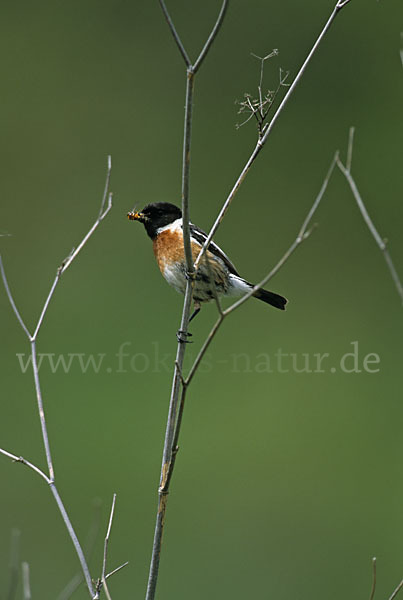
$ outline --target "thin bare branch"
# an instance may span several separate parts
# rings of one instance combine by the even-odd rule
[[[36,357],[35,341],[31,341],[32,353],[32,359],[39,412],[43,439],[49,471],[49,477],[37,467],[25,459],[12,454],[4,450],[0,450],[2,454],[15,461],[20,462],[30,468],[43,478],[49,486],[55,499],[64,522],[72,541],[79,559],[86,583],[92,598],[94,593],[93,591],[91,578],[84,554],[69,517],[54,483],[54,473],[53,466],[50,454],[50,450],[46,424],[41,395]]]
[[[50,302],[60,278],[61,274],[61,270],[62,269],[58,268],[57,273],[52,285],[49,293],[46,299],[39,318],[33,335],[32,340],[36,339],[48,308]]]
[[[111,192],[108,196],[108,204],[106,209],[104,209],[105,197],[102,202],[101,209],[98,217],[94,224],[81,242],[78,247],[73,249],[71,253],[65,259],[57,270],[56,276],[50,290],[42,310],[34,333],[32,337],[36,339],[49,305],[61,276],[69,266],[95,231],[96,229],[112,207],[112,195]],[[108,169],[107,180],[107,185],[109,185],[110,176],[110,172]]]
[[[48,467],[50,480],[54,482],[54,469],[52,460],[45,416],[39,377],[39,371],[37,362],[36,343],[33,339],[31,342],[31,349],[32,363],[37,401],[39,415],[41,427],[43,443],[44,444],[46,459]]]
[[[204,342],[194,362],[186,379],[187,386],[190,384],[197,369],[210,344],[215,336],[223,321],[226,314],[219,315],[219,317]]]
[[[198,57],[193,65],[183,44],[166,7],[164,0],[159,0],[159,2],[170,30],[187,67],[192,73],[196,73],[206,57],[210,48],[218,33],[223,21],[228,4],[228,0],[224,0],[215,24]]]
[[[219,14],[215,24],[199,56],[193,66],[193,72],[196,73],[200,67],[206,57],[208,52],[220,29],[223,22],[228,5],[228,0],[224,0]]]
[[[104,219],[107,213],[110,210],[112,201],[112,195],[109,190],[110,186],[110,182],[112,169],[112,162],[111,155],[108,155],[107,160],[107,171],[104,189],[104,192],[98,217],[100,221]],[[108,204],[105,210],[105,207],[108,200]]]
[[[93,234],[101,222],[106,216],[112,208],[112,193],[109,192],[109,187],[111,172],[111,157],[108,155],[108,163],[105,187],[99,214],[95,222],[78,246],[74,250],[65,260],[60,267],[60,274],[64,273],[85,245]]]
[[[308,238],[313,229],[305,233],[302,237],[298,236],[279,261],[266,277],[265,277],[248,292],[224,311],[224,316],[227,316],[242,305],[250,298],[261,288],[273,278],[284,265],[300,244]]]
[[[184,136],[182,162],[182,221],[184,244],[184,249],[188,276],[191,277],[194,271],[193,261],[190,238],[190,229],[189,196],[191,145],[192,122],[193,104],[194,74],[188,70],[186,84],[185,116],[184,125]],[[186,330],[187,325],[183,324],[182,330]]]
[[[129,561],[127,561],[120,565],[105,576],[105,580],[106,580],[118,572],[129,564]]]
[[[102,571],[100,579],[98,579],[96,586],[96,593],[93,600],[98,600],[100,597],[100,593],[101,589],[103,589],[108,600],[112,600],[110,594],[106,581],[113,574],[117,572],[129,563],[127,562],[115,569],[107,575],[106,569],[108,554],[108,548],[114,514],[115,510],[116,498],[116,493],[114,493],[112,503],[108,525],[107,530],[104,541],[104,549],[103,556]]]
[[[349,185],[361,214],[371,234],[382,253],[401,300],[403,304],[403,288],[398,274],[391,257],[387,249],[386,242],[382,239],[369,215],[364,203],[359,192],[356,184],[350,172],[337,156],[336,161],[339,168],[345,177]],[[352,156],[352,151],[349,150],[349,156]],[[350,142],[352,145],[352,137],[350,134]]]
[[[175,430],[171,453],[171,459],[168,470],[164,486],[160,491],[165,497],[168,493],[171,480],[175,465],[177,455],[179,450],[178,441],[182,422],[185,404],[186,395],[187,391],[187,383],[183,379],[181,391],[181,396],[179,404],[177,420],[175,426]]]
[[[49,486],[54,497],[60,513],[67,529],[80,562],[86,584],[91,597],[94,598],[94,592],[91,575],[81,546],[71,522],[58,491],[54,483],[55,482],[50,482]]]
[[[334,169],[338,156],[338,151],[337,151],[332,161],[326,176],[323,182],[320,190],[306,218],[303,223],[298,235],[298,237],[302,238],[306,231],[308,226],[312,219],[323,197],[328,185]]]
[[[262,147],[260,144],[257,144],[235,183],[229,195],[223,205],[216,220],[211,228],[206,240],[203,245],[202,249],[195,262],[195,269],[197,269],[203,256],[211,242],[229,207],[236,194]]]
[[[57,273],[43,307],[32,337],[18,310],[10,290],[7,280],[1,256],[0,257],[0,269],[5,289],[11,305],[16,316],[20,324],[30,341],[36,340],[38,334],[53,295],[60,278],[83,247],[110,210],[112,206],[112,195],[109,191],[110,178],[111,174],[111,157],[108,155],[106,181],[99,214],[94,224],[80,243],[77,248],[73,250],[58,269]],[[107,205],[105,209],[106,202]]]
[[[394,599],[402,588],[403,588],[403,580],[402,580],[392,594],[389,598],[389,600],[394,600]]]
[[[0,255],[0,269],[4,286],[10,303],[18,321],[20,324],[27,337],[31,340],[31,335],[22,318],[19,312],[15,303],[9,287],[4,268],[2,258]]]
[[[164,14],[166,20],[176,43],[179,50],[184,60],[187,67],[190,67],[192,63],[187,53],[177,32],[170,16],[166,7],[164,0],[159,0],[160,5]]]
[[[185,386],[186,384],[185,379],[184,379],[181,367],[177,361],[175,359],[175,367],[177,368],[181,382],[182,386]]]
[[[94,593],[92,589],[92,584],[90,575],[80,545],[58,492],[54,483],[37,467],[22,457],[19,457],[0,448],[0,453],[16,462],[20,462],[30,468],[43,478],[49,486],[54,496],[65,524],[72,539],[81,563],[85,579],[92,598]],[[13,597],[10,590],[8,598],[11,600]]]
[[[107,557],[108,547],[111,530],[113,519],[115,509],[116,499],[116,493],[114,493],[112,503],[109,520],[108,526],[104,542],[103,564],[102,567],[102,580],[106,579],[105,578],[106,572]]]
[[[355,127],[351,126],[349,130],[349,134],[348,145],[347,154],[346,167],[349,173],[350,171],[351,173],[351,168],[353,151],[354,137],[355,131]]]
[[[112,600],[109,590],[107,585],[106,580],[103,580],[103,587],[107,600]]]
[[[91,522],[87,533],[84,545],[84,552],[89,561],[93,554],[97,536],[99,532],[100,528],[101,513],[102,501],[98,498],[94,498],[92,503],[93,505],[93,510]],[[84,579],[82,571],[76,573],[64,587],[58,595],[56,600],[69,600],[73,594],[78,588]]]
[[[0,454],[1,454],[9,458],[14,462],[18,462],[30,468],[46,481],[50,485],[51,481],[47,475],[40,469],[29,461],[20,456],[15,455],[5,450],[0,448]]]
[[[24,600],[30,600],[32,599],[30,582],[30,574],[29,565],[27,562],[23,562],[22,565],[22,576],[23,592],[23,596]]]
[[[309,63],[316,52],[321,42],[327,33],[338,13],[350,0],[342,2],[339,0],[336,4],[329,18],[300,69],[267,127],[263,135],[258,141],[248,160],[230,192],[219,213],[209,233],[201,251],[195,263],[196,270],[205,252],[213,238],[235,196],[250,168],[268,139],[280,115],[302,77]]]
[[[263,81],[264,67],[264,62],[268,59],[278,55],[278,49],[273,49],[271,53],[270,53],[264,57],[261,57],[253,53],[251,53],[252,56],[260,60],[261,64],[260,65],[260,78],[258,87],[259,101],[259,111],[262,121],[264,118],[263,106],[264,104],[262,90]]]
[[[112,600],[111,595],[107,583],[107,579],[118,572],[130,563],[127,561],[122,564],[107,574],[103,573],[101,579],[98,580],[96,587],[96,593],[93,600],[99,600],[100,594],[101,589],[103,589],[105,593],[107,600]],[[111,524],[111,520],[113,516],[114,505],[113,504],[111,513],[110,526]],[[104,566],[106,566],[106,558],[104,554]],[[107,537],[109,538],[110,529],[109,527]],[[106,543],[106,537],[105,540]]]
[[[299,235],[276,265],[264,279],[260,283],[256,285],[246,294],[237,301],[227,308],[216,322],[211,330],[204,343],[189,372],[186,382],[189,385],[200,363],[213,339],[217,333],[223,322],[226,317],[254,295],[254,293],[266,284],[284,265],[300,244],[307,239],[312,230],[305,233],[301,238]]]
[[[373,600],[375,595],[376,587],[376,579],[377,575],[376,568],[376,558],[375,556],[372,560],[372,570],[373,574],[372,579],[372,585],[369,600]]]

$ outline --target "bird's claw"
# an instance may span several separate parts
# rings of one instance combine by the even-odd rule
[[[195,280],[196,275],[194,271],[190,272],[186,270],[185,271],[185,276],[186,280],[191,281]]]
[[[193,343],[191,342],[193,341],[185,339],[188,337],[192,337],[192,335],[190,332],[186,332],[182,330],[178,330],[176,334],[177,340],[180,343]]]

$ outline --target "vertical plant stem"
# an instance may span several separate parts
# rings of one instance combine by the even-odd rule
[[[193,285],[192,279],[193,273],[193,261],[190,242],[189,213],[189,182],[190,160],[192,107],[194,75],[191,69],[187,69],[186,101],[184,133],[182,183],[182,211],[184,246],[187,272],[188,276],[178,341],[175,364],[166,429],[160,478],[158,493],[158,505],[149,575],[147,587],[146,600],[152,600],[155,596],[159,568],[162,538],[168,494],[166,487],[168,474],[171,470],[173,441],[174,437],[178,408],[179,394],[181,383],[180,373],[183,365],[186,347],[186,343],[181,340],[186,338],[188,327],[192,299]]]
[[[194,268],[190,239],[190,228],[189,223],[190,219],[189,208],[190,165],[191,136],[192,132],[193,99],[194,81],[194,73],[192,67],[187,69],[185,110],[184,135],[182,169],[182,221],[184,244],[184,249],[188,276],[192,277]],[[183,325],[187,326],[187,322]]]
[[[387,247],[386,240],[382,239],[370,216],[353,177],[350,170],[352,158],[352,153],[354,128],[350,128],[350,132],[347,159],[347,167],[343,164],[338,156],[336,158],[337,165],[347,181],[362,217],[376,243],[381,251],[383,255],[393,281],[402,303],[403,305],[403,286]]]
[[[199,70],[222,24],[229,0],[224,0],[216,22],[196,62],[192,65],[163,0],[159,1],[175,41],[186,65],[186,90],[182,171],[182,221],[187,277],[187,281],[177,348],[165,437],[161,470],[158,493],[158,505],[147,589],[146,600],[153,600],[155,596],[158,577],[163,531],[168,494],[168,485],[172,472],[174,440],[177,423],[179,397],[181,386],[181,375],[186,348],[186,343],[193,291],[194,268],[190,238],[189,192],[190,172],[190,159],[193,107],[193,97],[195,73]]]

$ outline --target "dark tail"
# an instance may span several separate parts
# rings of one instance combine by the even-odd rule
[[[287,299],[275,293],[262,289],[260,289],[253,294],[253,296],[281,310],[285,310],[285,306],[287,303]]]

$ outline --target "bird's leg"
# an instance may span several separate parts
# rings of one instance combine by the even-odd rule
[[[193,320],[200,311],[201,309],[200,303],[196,302],[194,304],[194,311],[191,316],[189,320],[189,323]]]
[[[177,338],[178,342],[183,343],[191,343],[191,341],[186,339],[188,337],[192,337],[192,334],[189,332],[185,332],[182,330],[178,330],[177,333]],[[200,303],[195,301],[194,306],[194,311],[191,316],[189,320],[189,324],[195,316],[200,312],[201,308]]]

